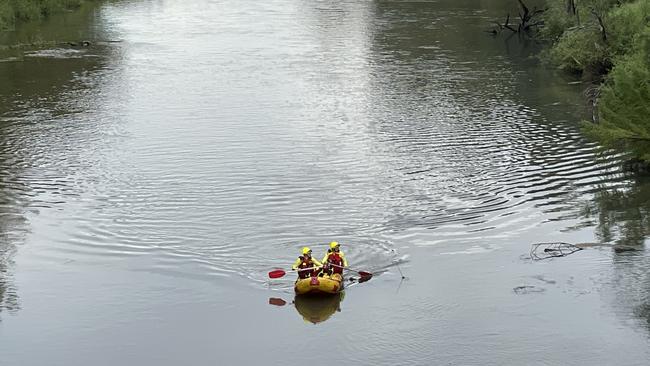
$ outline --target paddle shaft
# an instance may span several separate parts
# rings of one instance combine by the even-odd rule
[[[286,273],[285,271],[281,269],[277,269],[277,270],[270,271],[268,274],[270,278],[280,278],[286,275]],[[314,270],[315,269],[322,268],[320,267],[310,267],[308,268],[298,269],[298,272]]]
[[[322,267],[310,267],[308,268],[299,269],[296,271],[300,272],[305,271],[317,269]]]
[[[328,265],[329,265],[343,269],[344,269],[355,272],[362,276],[368,276],[372,275],[371,273],[363,271],[359,271],[352,269],[348,268],[338,265],[332,263],[328,263]]]

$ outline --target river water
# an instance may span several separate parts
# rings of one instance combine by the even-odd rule
[[[1,33],[0,68],[0,234],[0,351],[3,365],[248,365],[252,364],[373,365],[647,365],[650,358],[650,258],[645,248],[650,227],[650,182],[621,170],[619,155],[601,152],[580,134],[579,121],[587,118],[582,85],[542,67],[531,57],[539,48],[531,42],[504,35],[489,36],[490,22],[513,10],[503,1],[437,1],[433,2],[339,1],[130,0],[105,3]],[[320,257],[331,240],[339,240],[352,268],[376,273],[370,281],[351,284],[342,296],[315,301],[293,297],[293,275],[270,281],[266,274],[277,267],[287,269],[306,244]],[[531,245],[540,242],[593,243],[566,257],[532,260]],[[60,42],[92,41],[88,47]]]

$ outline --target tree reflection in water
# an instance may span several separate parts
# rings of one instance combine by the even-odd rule
[[[8,241],[4,241],[0,246],[0,321],[1,319],[2,312],[6,310],[10,312],[19,310],[19,303],[16,289],[13,283],[13,279],[9,269],[11,262],[10,258],[14,250],[9,246],[13,245]]]
[[[614,276],[612,282],[614,297],[617,307],[621,309],[631,309],[632,314],[643,321],[650,331],[650,256],[645,246],[646,239],[650,234],[650,177],[637,177],[629,189],[603,189],[595,194],[594,200],[586,204],[581,213],[582,218],[596,225],[595,234],[600,242],[614,244],[613,256]]]
[[[51,52],[59,56],[65,56],[71,47],[62,46],[61,42],[77,42],[92,35],[102,39],[107,39],[96,29],[97,5],[91,2],[74,11],[50,17],[44,22],[19,23],[14,30],[0,32],[0,45],[23,45],[0,49],[0,70],[0,157],[0,313],[16,311],[20,308],[14,278],[13,258],[17,248],[25,241],[24,235],[29,231],[28,221],[25,215],[28,210],[33,212],[36,207],[48,207],[56,204],[49,201],[52,194],[57,195],[56,202],[69,187],[60,188],[66,177],[59,177],[59,173],[65,171],[68,154],[67,145],[82,145],[85,141],[68,141],[59,137],[68,137],[69,132],[63,128],[55,129],[57,125],[65,126],[71,114],[87,109],[94,110],[95,106],[87,102],[95,97],[82,98],[78,95],[97,95],[93,88],[100,84],[89,83],[79,76],[95,70],[102,70],[109,59],[100,55],[111,47],[93,44],[91,57],[27,57],[39,51]],[[51,166],[58,180],[56,185],[51,184],[52,176],[43,169],[44,164]],[[93,91],[86,94],[85,90]]]
[[[9,124],[3,122],[3,112],[0,107],[0,170],[2,174],[0,178],[0,321],[5,310],[10,312],[19,310],[19,300],[13,278],[13,264],[12,259],[16,250],[17,243],[23,242],[27,226],[27,221],[24,215],[24,211],[26,204],[24,196],[31,191],[20,182],[23,170],[20,166],[20,160],[12,149],[11,139],[15,138],[9,130]]]
[[[650,233],[650,219],[648,215],[650,211],[650,177],[638,178],[628,190],[614,189],[615,190],[602,189],[596,193],[593,201],[587,203],[582,210],[581,216],[591,222],[595,221],[596,227],[595,233],[599,241],[627,246],[636,246],[639,250],[643,249],[645,239]]]

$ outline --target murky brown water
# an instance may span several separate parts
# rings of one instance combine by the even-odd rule
[[[113,2],[4,33],[0,38],[14,47],[0,49],[0,233],[0,351],[4,365],[218,365],[299,363],[305,353],[315,365],[335,363],[367,365],[645,365],[650,357],[649,258],[644,248],[649,228],[650,182],[622,172],[616,155],[600,154],[578,131],[584,110],[581,86],[538,66],[530,56],[537,46],[506,37],[493,38],[482,31],[509,10],[501,1],[376,2],[366,1],[132,1]],[[268,281],[268,270],[288,267],[305,244],[321,255],[330,239],[341,242],[353,268],[378,273],[370,281],[348,287],[343,296],[319,301],[293,299],[291,278]],[[533,243],[550,241],[608,243],[635,249],[617,252],[610,246],[593,246],[564,258],[532,262],[528,254]],[[67,45],[85,39],[92,41],[89,47]],[[35,41],[48,43],[47,47],[27,46]]]

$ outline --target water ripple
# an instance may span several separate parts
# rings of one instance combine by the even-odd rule
[[[139,12],[152,10],[145,4],[108,8],[117,25],[113,37],[124,41],[93,49],[91,53],[115,61],[109,66],[85,55],[85,51],[58,49],[32,52],[33,58],[55,57],[62,65],[85,65],[82,72],[75,71],[69,87],[33,98],[23,98],[1,116],[5,138],[0,141],[2,186],[11,193],[2,204],[10,211],[21,205],[38,211],[48,226],[59,228],[42,255],[86,260],[146,258],[143,270],[189,275],[238,275],[260,282],[272,266],[287,268],[303,245],[311,245],[320,256],[331,239],[343,242],[350,261],[373,269],[390,264],[404,232],[415,229],[431,230],[431,240],[415,240],[416,245],[434,245],[442,240],[460,245],[477,236],[488,238],[513,233],[563,217],[576,217],[577,207],[602,188],[626,188],[630,181],[619,169],[617,155],[599,156],[595,145],[582,138],[577,122],[555,110],[553,99],[521,94],[530,76],[500,54],[483,55],[461,52],[439,35],[445,26],[439,13],[425,22],[417,12],[406,17],[359,4],[351,12],[331,8],[329,3],[322,8],[299,5],[278,13],[274,23],[256,9],[240,12],[224,9],[216,22],[200,23],[201,15],[189,4],[176,10],[196,20],[186,24],[167,13],[153,12],[151,22],[140,22]],[[403,37],[407,28],[431,29],[431,33],[407,32],[418,36]],[[318,14],[319,23],[310,16],[295,16],[300,13]],[[267,24],[273,29],[250,26],[256,22]],[[468,12],[467,16],[485,19],[481,13]]]

